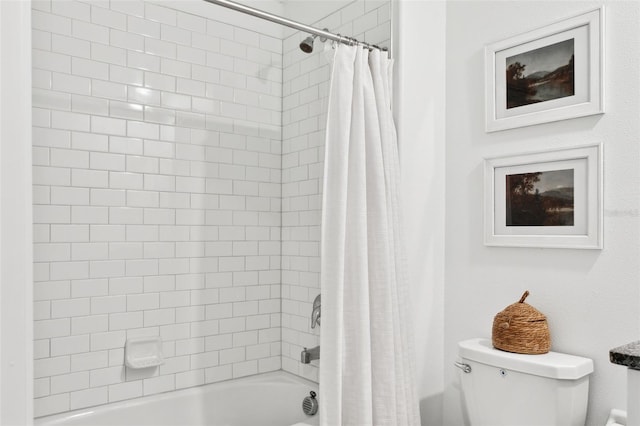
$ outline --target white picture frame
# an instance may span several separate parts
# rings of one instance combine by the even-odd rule
[[[603,220],[602,143],[557,150],[488,158],[484,159],[484,242],[486,246],[586,249],[603,249]]]
[[[491,132],[604,113],[604,6],[597,9],[485,46],[486,131]]]

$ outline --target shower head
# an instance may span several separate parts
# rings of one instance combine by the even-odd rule
[[[299,46],[301,50],[305,53],[312,53],[314,40],[316,36],[309,36],[302,41]]]
[[[319,36],[317,35],[311,35],[304,39],[299,45],[300,49],[305,53],[311,53],[313,52],[314,42],[315,38]],[[327,37],[320,36],[320,41],[325,42],[327,41]],[[324,28],[323,31],[327,32],[330,31],[326,28]]]

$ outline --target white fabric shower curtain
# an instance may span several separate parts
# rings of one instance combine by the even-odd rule
[[[409,337],[411,332],[405,269],[400,241],[399,204],[399,167],[396,132],[391,111],[391,75],[392,61],[377,49],[369,52],[361,47],[338,45],[335,50],[329,99],[326,137],[321,250],[321,278],[322,312],[320,372],[320,421],[323,426],[354,425],[390,425],[407,426],[420,424],[414,384],[413,349]]]

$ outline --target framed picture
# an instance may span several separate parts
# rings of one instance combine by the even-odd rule
[[[602,157],[602,144],[552,151],[485,159],[485,245],[494,246],[598,249],[603,248]]]
[[[485,47],[486,132],[490,132],[591,115],[604,113],[603,97],[604,55],[604,7],[489,45]]]

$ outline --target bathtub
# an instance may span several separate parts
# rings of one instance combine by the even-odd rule
[[[144,397],[39,418],[33,423],[37,426],[179,426],[252,426],[261,425],[286,426],[295,424],[318,425],[318,415],[308,416],[302,412],[302,400],[312,390],[318,392],[317,384],[282,371],[277,371],[238,379]]]

